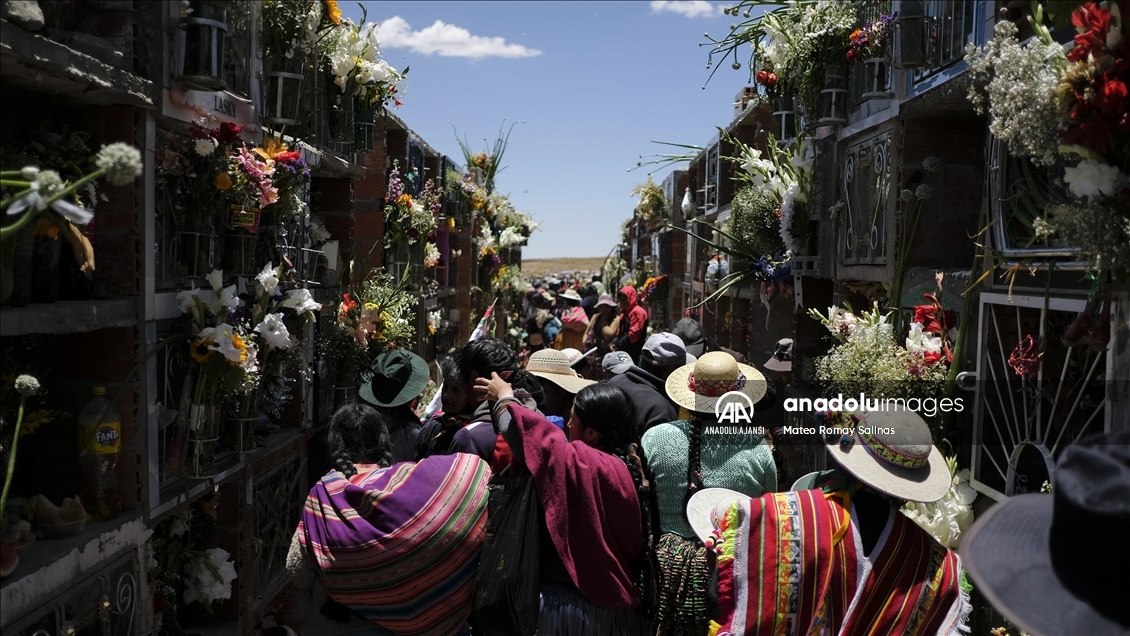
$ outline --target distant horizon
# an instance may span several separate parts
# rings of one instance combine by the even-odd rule
[[[516,208],[531,215],[540,225],[523,250],[524,259],[570,258],[574,249],[592,250],[593,258],[604,258],[622,241],[621,224],[632,217],[637,201],[631,190],[648,179],[647,168],[635,169],[641,157],[670,151],[654,141],[705,146],[718,134],[715,127],[732,121],[734,95],[750,82],[747,68],[732,72],[728,63],[703,89],[708,77],[706,49],[698,47],[705,31],[718,38],[727,32],[731,18],[723,13],[724,3],[703,1],[657,2],[477,2],[364,2],[368,20],[377,22],[383,59],[398,69],[411,67],[398,95],[403,103],[395,113],[431,147],[462,164],[464,158],[456,138],[465,139],[472,152],[489,150],[498,134],[514,125],[495,188],[509,196]],[[340,4],[345,15],[359,21],[363,13],[355,2]],[[676,166],[667,166],[653,174],[657,184]]]

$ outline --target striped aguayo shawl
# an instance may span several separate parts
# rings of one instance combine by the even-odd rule
[[[743,500],[715,513],[719,520],[716,530],[721,624],[712,623],[710,635],[774,636],[820,634],[898,634],[903,635],[954,634],[963,629],[969,606],[960,589],[961,566],[957,554],[944,548],[906,516],[895,511],[870,560],[863,556],[857,533],[837,495],[808,490],[799,492],[769,493],[757,499]]]
[[[331,471],[310,490],[298,529],[300,543],[313,553],[322,581],[330,597],[393,632],[404,635],[447,636],[456,633],[470,614],[479,553],[486,534],[489,467],[479,457],[462,453],[427,458],[417,463],[403,462],[388,468],[362,472],[347,481],[339,471]]]

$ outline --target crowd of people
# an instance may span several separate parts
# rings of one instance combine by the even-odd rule
[[[898,510],[905,501],[934,502],[950,491],[951,474],[924,421],[912,412],[819,414],[842,434],[824,440],[834,469],[780,484],[772,433],[761,435],[756,414],[777,399],[774,385],[762,371],[712,344],[696,321],[685,317],[670,330],[648,334],[648,315],[629,286],[612,296],[593,283],[582,288],[536,289],[526,296],[526,343],[521,353],[492,337],[472,340],[442,360],[441,411],[423,423],[414,413],[430,374],[422,358],[397,349],[379,356],[359,402],[340,408],[328,425],[324,450],[331,463],[310,492],[287,559],[297,587],[311,596],[304,626],[312,634],[539,634],[547,636],[778,634],[956,634],[966,630],[971,606],[962,585],[963,561]],[[1025,565],[1009,562],[1000,520],[989,515],[972,531],[971,570],[996,606],[1029,633],[1127,633],[1126,605],[1085,580],[1086,565],[1071,566],[1083,584],[1046,572],[1041,584],[1071,597],[1073,629],[1060,632],[1064,617],[1012,598]],[[1126,441],[1077,445],[1062,470],[1087,484],[1086,470],[1130,470]],[[715,406],[723,394],[741,393],[756,407],[751,425],[718,422]],[[1032,533],[1051,524],[1052,497],[1030,494],[998,507],[1025,503]],[[1094,506],[1084,487],[1056,489],[1054,510]],[[1126,510],[1088,511],[1105,533],[1125,531]],[[782,341],[765,367],[788,374],[791,341]],[[1060,534],[1081,532],[1067,516],[1056,516]],[[1114,501],[1130,501],[1127,491],[1115,488]]]

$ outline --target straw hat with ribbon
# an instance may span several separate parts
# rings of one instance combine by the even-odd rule
[[[899,499],[927,503],[938,501],[950,490],[952,478],[944,457],[933,444],[929,426],[913,411],[902,410],[855,413],[824,413],[824,426],[841,428],[846,431],[837,437],[826,438],[829,454],[842,468],[868,486]]]
[[[526,371],[538,378],[548,380],[564,390],[574,394],[595,382],[580,377],[572,367],[568,356],[560,350],[541,350],[532,354],[526,363]]]
[[[754,405],[767,393],[767,385],[764,376],[753,367],[737,363],[732,356],[724,352],[709,352],[704,354],[693,363],[682,366],[671,373],[666,382],[666,392],[669,398],[678,405],[692,412],[712,413],[721,396],[731,392],[738,392],[748,396]]]

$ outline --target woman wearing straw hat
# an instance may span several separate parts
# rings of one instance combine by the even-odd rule
[[[934,502],[950,490],[952,480],[946,461],[932,444],[929,427],[914,411],[824,414],[823,425],[842,430],[828,439],[827,450],[838,465],[835,471],[817,476],[814,489],[768,494],[756,499],[724,489],[708,489],[695,494],[687,505],[687,516],[696,533],[717,555],[719,602],[715,630],[737,634],[806,634],[821,628],[829,633],[847,634],[956,635],[964,631],[971,604],[960,586],[962,567],[957,554],[945,548],[899,510],[904,501]]]
[[[547,416],[555,416],[567,419],[572,409],[574,398],[578,391],[595,383],[579,376],[570,365],[570,361],[564,352],[555,350],[542,350],[531,355],[526,366],[526,372],[538,378],[545,397],[544,406],[541,410]]]
[[[705,634],[708,623],[706,596],[709,574],[708,555],[702,543],[697,540],[685,516],[686,502],[692,494],[704,488],[726,488],[743,493],[746,497],[756,497],[776,489],[776,470],[768,445],[751,425],[718,425],[715,406],[757,405],[767,395],[767,384],[763,375],[752,367],[738,363],[726,352],[708,352],[693,363],[678,368],[668,376],[665,387],[669,398],[690,413],[690,418],[652,427],[643,434],[641,443],[655,478],[661,535],[657,548],[660,569],[657,622],[659,635]]]

